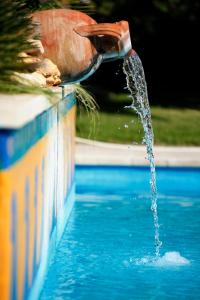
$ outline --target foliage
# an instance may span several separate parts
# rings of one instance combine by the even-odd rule
[[[67,1],[57,0],[46,1],[38,0],[26,0],[26,4],[29,9],[33,11],[43,9],[59,8],[61,7],[67,3]]]
[[[46,0],[26,0],[26,3],[27,7],[33,11],[38,10],[50,9],[55,8],[63,8],[70,7],[70,8],[79,10],[90,14],[91,13],[94,11],[94,6],[91,1],[71,0],[50,0],[52,1]]]
[[[200,8],[200,4],[199,0],[153,0],[149,1],[143,0],[138,1],[136,0],[114,0],[116,1],[108,0],[92,0],[96,5],[97,10],[98,14],[103,16],[110,17],[118,15],[124,15],[124,11],[127,16],[131,16],[135,19],[142,19],[147,22],[152,19],[152,20],[157,18],[162,15],[162,13],[169,15],[170,17],[181,18],[187,19],[193,21],[198,21],[198,19]]]
[[[169,20],[173,21],[176,20],[176,22],[180,21],[197,23],[199,20],[200,8],[200,4],[199,0],[152,0],[148,1],[144,0],[114,0],[116,1],[108,0],[93,0],[96,6],[97,15],[96,18],[100,21],[109,21],[114,22],[117,20],[126,19],[129,21],[130,27],[134,29],[134,40],[136,43],[140,42],[144,39],[159,32],[159,23],[165,22]]]
[[[155,142],[156,145],[175,145],[200,146],[200,111],[192,109],[162,108],[160,107],[152,107],[152,116],[154,132]],[[143,130],[138,116],[132,111],[123,110],[125,111],[112,113],[100,112],[98,121],[96,124],[96,129],[92,136],[90,135],[90,129],[88,125],[89,119],[87,115],[84,112],[77,117],[77,135],[80,137],[87,138],[89,137],[95,140],[107,142],[134,144],[141,144],[143,137]]]
[[[1,27],[0,36],[0,91],[6,91],[10,92],[23,90],[23,86],[19,84],[12,84],[10,77],[14,72],[26,72],[26,66],[19,60],[18,56],[19,52],[23,52],[30,48],[30,44],[26,41],[30,35],[31,31],[29,12],[25,5],[25,1],[11,0],[4,0],[0,2],[0,29]]]
[[[60,7],[64,6],[67,2],[72,4],[76,6],[80,2],[77,0],[73,0],[69,1],[61,0],[46,1],[38,0],[4,0],[0,2],[0,29],[1,27],[0,36],[0,92],[15,93],[44,93],[47,95],[51,94],[50,90],[36,87],[29,87],[16,82],[11,79],[13,72],[26,73],[27,71],[27,67],[19,58],[19,53],[30,49],[30,46],[33,47],[28,41],[28,40],[32,34],[33,26],[31,23],[31,18],[30,16],[31,12],[37,9],[43,9],[47,8]]]
[[[52,95],[52,92],[48,89],[43,89],[38,87],[32,86],[30,87],[17,82],[12,80],[11,78],[14,72],[24,73],[28,72],[27,67],[19,58],[19,53],[27,50],[33,47],[28,41],[28,40],[32,34],[33,27],[31,23],[30,12],[26,5],[25,0],[4,0],[0,2],[0,29],[1,27],[0,36],[0,92],[12,93],[27,93],[44,94],[48,96]]]
[[[95,134],[96,128],[96,122],[98,119],[98,113],[97,111],[99,107],[92,95],[82,86],[79,84],[74,84],[75,91],[75,95],[79,105],[78,108],[78,113],[79,117],[83,112],[83,115],[86,111],[88,119],[88,125],[87,123],[89,129],[88,133],[88,137],[93,136],[91,135]]]
[[[74,84],[75,92],[76,97],[78,101],[82,104],[88,113],[93,111],[94,112],[98,109],[98,105],[92,95],[84,88],[79,84]]]
[[[200,4],[198,0],[164,0],[166,1],[158,0],[153,0],[153,4],[155,8],[166,14],[169,14],[174,17],[178,17],[183,18],[181,17],[188,19],[192,21],[196,21],[198,18],[198,13],[200,8]]]

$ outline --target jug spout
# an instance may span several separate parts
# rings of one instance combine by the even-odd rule
[[[108,61],[117,59],[122,58],[129,54],[132,49],[130,34],[129,29],[129,25],[127,21],[121,21],[114,23],[104,23],[94,24],[88,25],[78,26],[74,28],[75,32],[81,36],[89,38],[91,42],[96,49],[99,54],[103,56],[103,61]]]

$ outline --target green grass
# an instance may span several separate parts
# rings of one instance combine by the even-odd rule
[[[90,119],[85,112],[81,110],[78,114],[77,121],[77,136],[101,141],[119,143],[136,143],[141,144],[143,135],[143,131],[139,120],[137,116],[134,112],[127,112],[124,110],[120,113],[109,112],[111,113],[99,112],[99,116],[94,124]],[[200,110],[190,109],[164,108],[158,107],[151,107],[155,140],[155,144],[160,145],[191,145],[200,146]]]

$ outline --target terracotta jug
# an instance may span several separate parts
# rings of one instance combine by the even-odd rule
[[[39,35],[41,41],[44,49],[43,57],[49,59],[55,63],[60,71],[64,83],[80,81],[84,80],[97,70],[99,66],[103,61],[107,61],[115,59],[122,58],[130,53],[132,48],[131,43],[128,22],[124,21],[111,24],[109,23],[101,23],[97,24],[95,20],[83,13],[75,10],[65,9],[55,9],[51,10],[47,10],[34,13],[32,17],[33,21],[36,25],[36,34]]]

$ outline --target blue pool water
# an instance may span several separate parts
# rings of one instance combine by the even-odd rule
[[[183,260],[178,264],[179,256],[170,254],[170,263],[163,259],[161,264],[153,265],[145,258],[154,254],[154,232],[152,215],[150,207],[149,168],[143,167],[134,168],[124,167],[77,167],[76,173],[77,191],[75,206],[55,256],[51,263],[40,299],[106,300],[153,299],[200,299],[200,169],[188,168],[157,168],[158,188],[158,209],[160,225],[160,233],[163,244],[160,255],[177,251]]]

